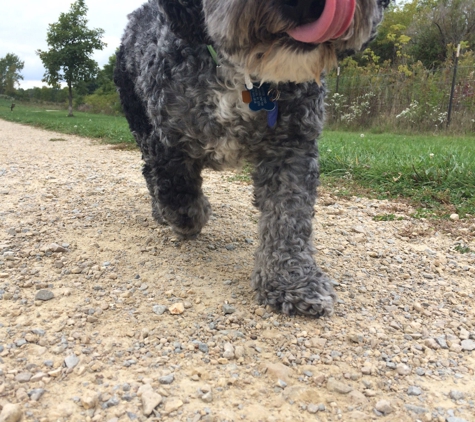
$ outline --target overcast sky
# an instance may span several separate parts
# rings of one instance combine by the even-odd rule
[[[46,35],[48,24],[57,22],[60,13],[69,11],[72,0],[0,0],[1,19],[0,26],[0,58],[9,53],[17,54],[25,64],[22,74],[24,79],[21,83],[21,87],[26,89],[31,87],[45,85],[41,82],[44,72],[41,60],[35,53],[36,49],[47,50]],[[89,28],[101,28],[105,31],[103,40],[108,44],[104,50],[95,53],[94,58],[101,67],[107,63],[108,59],[119,45],[122,34],[127,22],[127,15],[141,5],[146,0],[85,0],[89,10],[87,15]]]

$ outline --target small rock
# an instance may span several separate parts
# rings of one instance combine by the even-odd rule
[[[228,304],[223,304],[222,308],[224,315],[228,314],[232,314],[237,310],[234,307]]]
[[[168,414],[179,409],[179,408],[183,406],[183,401],[177,398],[170,398],[165,402],[164,409],[165,413]]]
[[[29,372],[21,372],[15,376],[15,380],[20,383],[24,383],[29,382],[32,376],[33,375]]]
[[[341,394],[346,394],[350,393],[353,389],[352,387],[348,385],[336,380],[333,378],[329,378],[327,384],[327,388],[329,391],[333,391],[338,393]]]
[[[44,378],[47,377],[47,374],[43,372],[37,372],[31,377],[30,382],[36,382],[40,381]]]
[[[50,290],[42,289],[38,291],[35,296],[35,300],[46,301],[50,300],[54,298],[54,294]]]
[[[408,395],[413,396],[418,396],[422,394],[422,389],[416,386],[409,386],[407,392]]]
[[[436,337],[435,339],[439,345],[442,349],[448,349],[448,346],[446,341],[445,336],[438,336],[440,337]]]
[[[319,410],[319,406],[314,404],[309,404],[307,407],[307,411],[312,414],[314,414],[318,412]]]
[[[461,217],[457,214],[455,213],[450,215],[450,219],[453,221],[458,221],[460,218]]]
[[[22,419],[23,413],[22,408],[20,404],[14,404],[8,403],[3,406],[2,412],[0,414],[0,422],[18,422]]]
[[[446,419],[446,422],[469,422],[465,419],[453,416],[451,416]]]
[[[462,350],[471,351],[475,350],[475,341],[473,340],[467,339],[469,340],[464,340],[461,342]]]
[[[354,343],[363,343],[364,341],[364,337],[360,334],[354,333],[352,333],[348,335],[348,340],[349,340]]]
[[[205,343],[199,343],[198,345],[198,349],[203,353],[207,353],[209,352],[209,348],[207,344]]]
[[[223,357],[229,359],[233,359],[235,358],[234,347],[231,343],[228,342],[224,344],[224,350]]]
[[[364,234],[366,233],[366,231],[364,227],[362,226],[355,226],[351,228],[353,229],[352,230],[357,233]]]
[[[422,415],[428,412],[428,409],[427,409],[423,407],[410,404],[405,404],[404,406],[407,410],[419,415]]]
[[[280,379],[288,383],[293,374],[293,370],[289,367],[280,363],[266,363],[264,368],[269,376],[276,381]]]
[[[386,400],[381,400],[376,403],[375,408],[376,410],[384,415],[387,415],[393,412],[393,409],[390,402]]]
[[[163,305],[154,305],[152,309],[152,310],[155,314],[160,315],[164,314],[167,309],[168,309],[167,306]]]
[[[456,390],[451,390],[449,394],[449,395],[451,399],[456,401],[459,400],[464,399],[464,393],[460,391]]]
[[[183,303],[173,303],[168,309],[171,315],[178,315],[183,314],[185,308]]]
[[[282,389],[285,389],[287,387],[287,383],[284,381],[280,379],[278,379],[276,383],[276,386]]]
[[[434,350],[440,349],[441,346],[439,344],[435,339],[431,338],[427,338],[426,340],[425,338],[424,345],[427,347]]]
[[[402,363],[399,363],[396,368],[397,373],[400,375],[408,375],[412,372],[411,368],[407,365]]]
[[[365,366],[361,368],[361,371],[363,375],[371,375],[373,371],[373,368],[370,366]]]
[[[153,390],[150,386],[150,388],[143,391],[141,397],[143,412],[145,416],[149,416],[153,411],[162,401],[162,396],[159,394],[153,391]]]
[[[213,396],[211,391],[208,391],[201,396],[201,400],[206,403],[211,403],[213,400]]]
[[[75,355],[73,354],[66,357],[64,361],[67,368],[72,368],[76,367],[79,362],[79,358]]]
[[[102,408],[105,409],[107,409],[116,406],[120,403],[119,399],[115,396],[113,397],[112,397],[108,400],[102,404]]]
[[[45,392],[45,390],[41,388],[39,388],[37,389],[31,390],[28,394],[29,397],[30,395],[31,400],[35,401],[39,401]]]
[[[97,406],[99,402],[99,397],[97,393],[93,392],[87,392],[81,399],[81,404],[84,409],[95,409]]]
[[[173,383],[174,379],[174,374],[168,374],[170,375],[163,376],[158,379],[159,383],[164,385],[168,385]]]

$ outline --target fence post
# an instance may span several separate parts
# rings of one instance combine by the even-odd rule
[[[457,68],[460,52],[460,42],[457,47],[456,55],[454,65],[453,77],[450,96],[448,109],[447,122],[446,127],[449,127],[451,121],[452,107],[453,100],[456,81]]]
[[[336,87],[335,92],[338,93],[339,91],[339,87],[340,71],[340,66],[338,66],[337,69],[337,74]]]

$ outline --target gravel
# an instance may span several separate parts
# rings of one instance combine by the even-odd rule
[[[287,420],[324,420],[475,421],[475,311],[474,304],[475,254],[458,252],[460,242],[474,250],[475,220],[459,219],[436,224],[411,217],[413,211],[407,204],[344,196],[321,189],[314,222],[317,262],[334,280],[339,299],[332,318],[314,320],[302,317],[285,317],[255,303],[249,280],[253,267],[258,215],[252,204],[252,187],[244,182],[232,181],[233,172],[205,172],[203,189],[213,206],[213,217],[195,241],[180,241],[167,226],[159,226],[152,221],[147,190],[141,174],[142,163],[138,151],[122,151],[72,136],[61,135],[65,142],[50,142],[58,134],[0,121],[0,192],[4,192],[0,204],[0,421],[7,416],[25,420],[160,421]],[[395,221],[373,218],[394,213]]]

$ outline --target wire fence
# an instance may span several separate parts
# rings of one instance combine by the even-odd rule
[[[450,104],[454,71],[454,66],[434,71],[422,69],[408,73],[390,69],[372,74],[359,68],[341,69],[339,76],[337,71],[327,76],[327,85],[329,92],[327,99],[327,117],[329,124],[336,124],[352,127],[384,126],[415,127],[424,130],[431,130],[445,128],[448,122],[448,111],[451,103],[452,117],[451,126],[455,131],[468,132],[475,132],[475,64],[471,66],[458,66],[456,74],[452,100]]]

